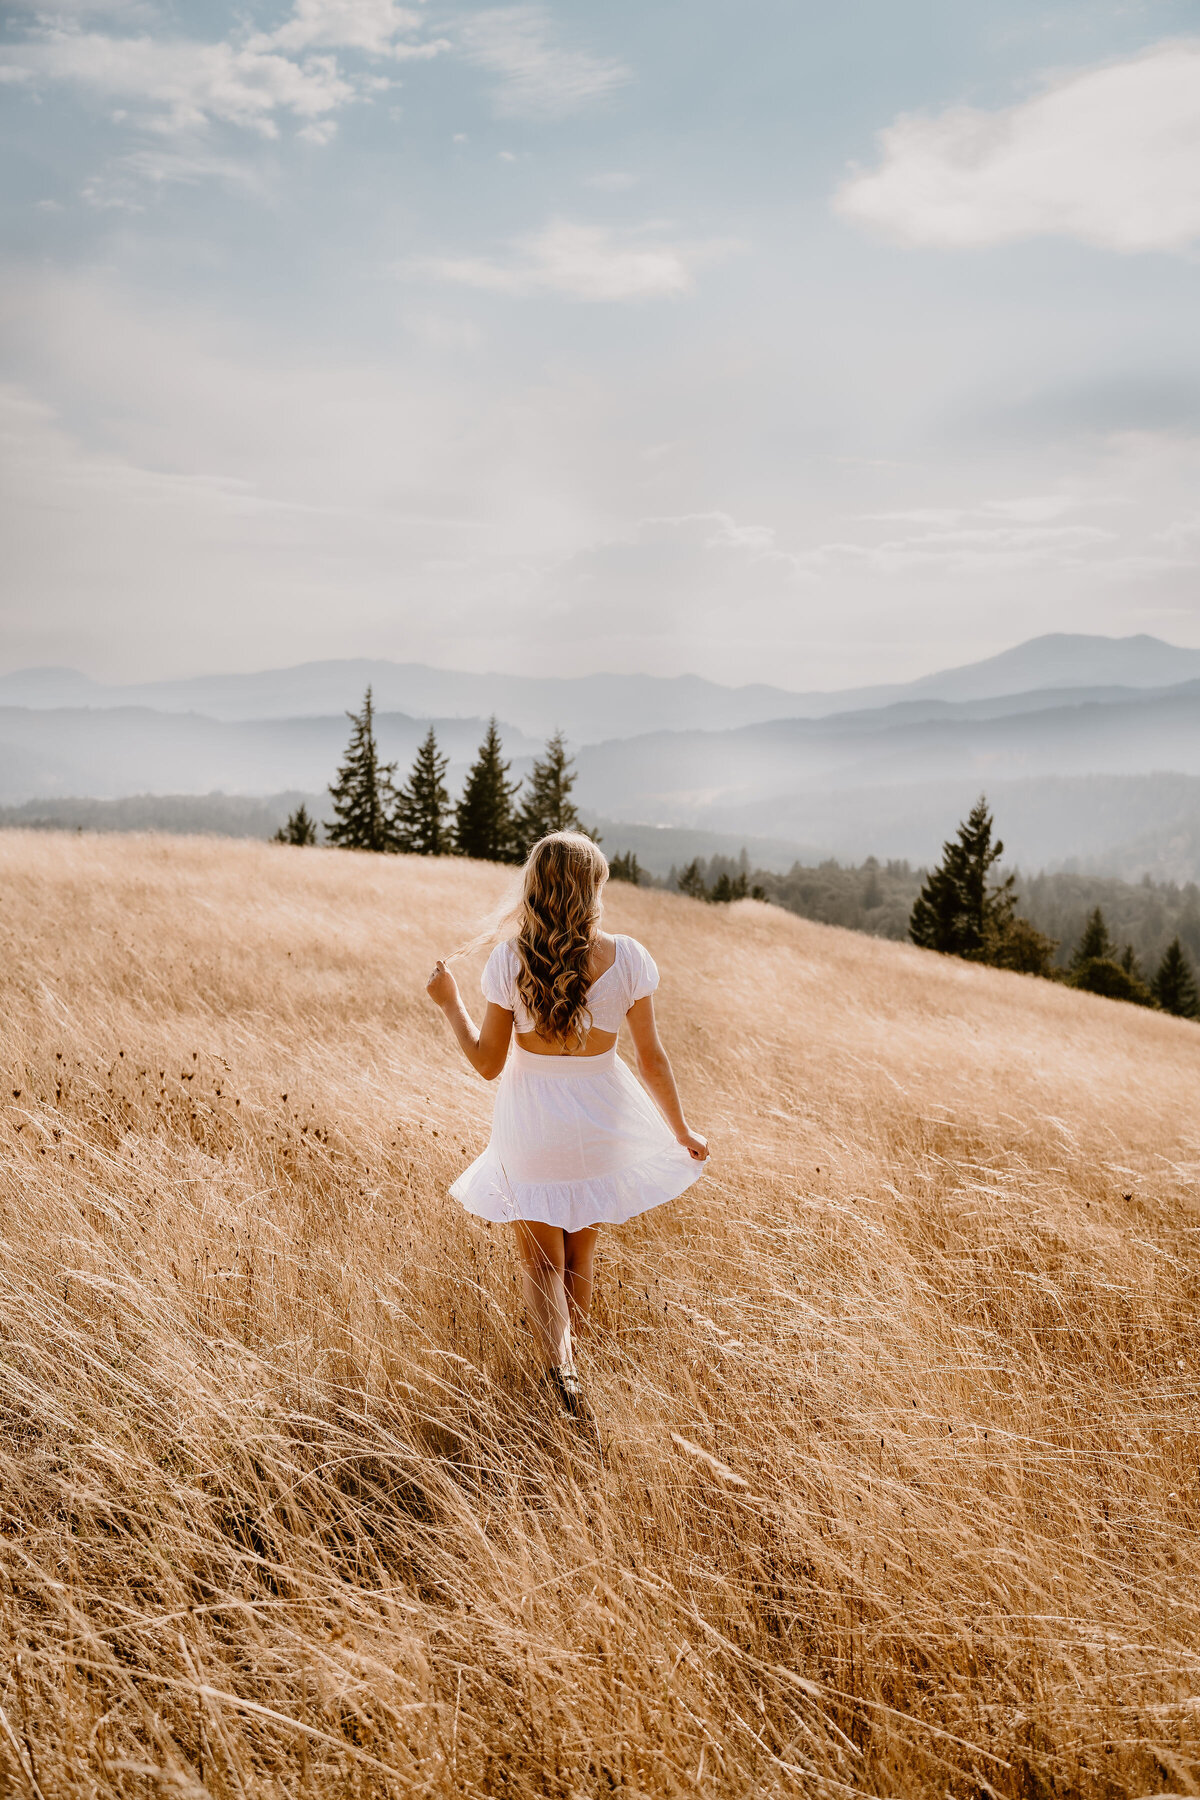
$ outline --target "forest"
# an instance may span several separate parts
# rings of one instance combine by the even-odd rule
[[[1147,874],[1137,884],[1098,874],[1064,871],[1027,874],[1015,868],[1016,913],[1056,943],[1053,965],[1065,970],[1093,912],[1099,907],[1119,948],[1132,945],[1137,960],[1145,967],[1155,967],[1176,935],[1193,962],[1200,962],[1200,885],[1153,881]],[[813,866],[797,862],[784,874],[751,867],[747,858],[716,856],[671,872],[661,883],[639,870],[642,882],[678,891],[691,872],[711,894],[723,877],[749,892],[757,887],[768,900],[806,918],[896,940],[908,938],[911,912],[929,872],[902,860],[881,861],[870,856],[857,865],[829,859]]]

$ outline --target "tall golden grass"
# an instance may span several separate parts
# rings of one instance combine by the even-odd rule
[[[691,1118],[714,1142],[710,1177],[680,1201],[604,1238],[595,1326],[582,1354],[595,1431],[558,1419],[538,1389],[510,1243],[446,1199],[447,1183],[484,1140],[492,1092],[468,1072],[422,990],[429,967],[496,899],[505,876],[485,866],[207,841],[3,834],[0,1311],[0,1791],[17,1795],[996,1795],[1022,1797],[1200,1792],[1198,1027],[1038,982],[823,928],[749,902],[726,909],[614,886],[607,920],[647,941],[663,971],[659,1011]]]

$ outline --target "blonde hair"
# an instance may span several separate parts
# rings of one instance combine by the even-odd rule
[[[579,832],[558,831],[541,838],[531,849],[525,862],[515,944],[519,967],[516,990],[544,1039],[583,1046],[590,1020],[585,998],[589,987],[588,962],[600,914],[600,894],[609,873],[608,862],[592,839]]]
[[[600,917],[600,894],[609,874],[609,864],[596,843],[582,832],[556,831],[540,839],[529,851],[517,886],[482,923],[475,934],[451,953],[451,961],[506,939],[512,941],[519,963],[517,989],[541,1036],[560,1043],[575,1042],[581,1049],[586,1039],[589,1017],[586,1000],[590,951]]]

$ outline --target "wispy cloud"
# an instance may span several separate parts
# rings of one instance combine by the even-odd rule
[[[994,245],[1036,235],[1063,235],[1122,252],[1183,250],[1200,238],[1200,40],[1163,42],[1134,58],[1065,75],[1022,104],[992,112],[961,106],[936,115],[903,115],[881,134],[882,159],[877,169],[852,175],[834,195],[834,208],[844,216],[910,244],[953,247]]]
[[[419,12],[396,4],[391,0],[296,0],[291,17],[275,31],[255,40],[282,50],[297,51],[316,47],[357,49],[376,56],[391,54],[398,37],[412,35],[423,24]]]
[[[415,36],[425,23],[419,11],[395,4],[395,0],[295,0],[292,16],[272,32],[251,37],[249,47],[300,53],[317,48],[354,51],[376,58],[384,57],[399,61],[428,60],[452,48],[447,38],[425,39]]]
[[[619,232],[606,228],[556,219],[536,235],[516,240],[503,258],[466,256],[424,258],[408,267],[433,278],[496,293],[518,296],[553,295],[580,301],[621,301],[678,296],[692,288],[696,267],[726,247],[672,243],[637,232]]]
[[[500,116],[542,119],[559,119],[608,97],[632,78],[624,63],[560,43],[554,22],[545,8],[529,4],[477,12],[463,21],[458,36],[468,59],[498,78],[494,109]]]
[[[297,0],[290,17],[273,32],[235,35],[212,42],[140,32],[120,35],[41,15],[23,40],[0,49],[0,81],[69,85],[120,107],[132,125],[160,134],[193,134],[213,124],[228,124],[269,139],[278,136],[280,120],[291,115],[308,141],[323,145],[334,136],[333,113],[375,91],[379,78],[348,71],[333,53],[340,51],[393,60],[427,59],[450,47],[446,39],[422,40],[412,36],[423,24],[421,15],[390,0]]]
[[[278,114],[289,113],[303,120],[317,119],[354,99],[354,87],[342,77],[332,57],[309,57],[302,66],[284,55],[225,42],[208,43],[53,30],[13,54],[32,77],[73,84],[107,100],[138,108],[138,122],[160,132],[192,132],[217,120],[270,137],[278,136]]]
[[[776,530],[772,526],[740,523],[729,513],[719,510],[649,518],[641,522],[648,527],[703,527],[707,533],[701,539],[701,546],[706,549],[745,551],[755,555],[785,555],[776,549]]]
[[[256,168],[247,161],[216,154],[200,143],[163,142],[147,145],[117,157],[86,181],[81,194],[88,204],[100,210],[121,210],[135,212],[144,210],[148,194],[177,186],[193,187],[209,181],[260,193],[264,185]]]

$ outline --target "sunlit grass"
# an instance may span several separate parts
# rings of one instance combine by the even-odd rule
[[[206,841],[0,835],[4,1149],[0,1302],[0,1793],[262,1795],[1105,1795],[1200,1792],[1198,1026],[808,923],[748,902],[728,910],[613,886],[608,921],[645,939],[664,972],[659,1011],[692,1122],[715,1141],[711,1177],[677,1203],[604,1237],[595,1327],[582,1361],[598,1424],[594,1435],[557,1420],[540,1394],[509,1243],[461,1214],[444,1190],[484,1139],[492,1092],[467,1071],[421,989],[429,967],[494,901],[505,876],[485,867]]]

